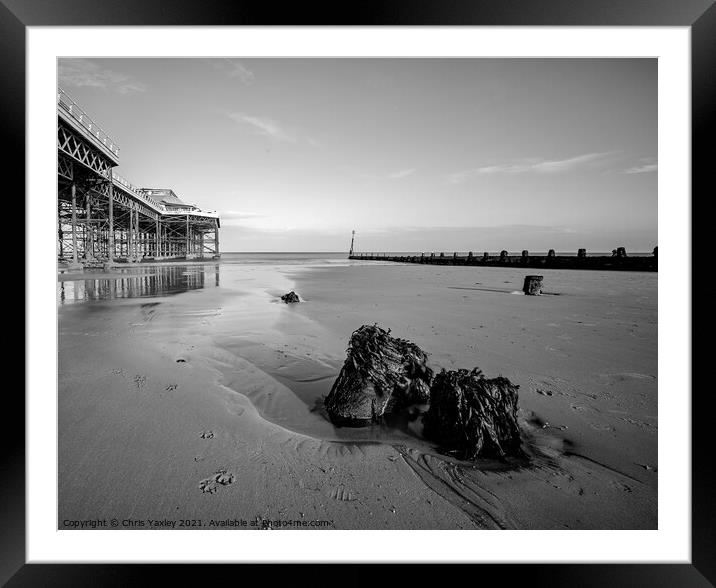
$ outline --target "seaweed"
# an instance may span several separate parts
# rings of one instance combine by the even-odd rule
[[[347,351],[347,358],[324,404],[331,421],[338,425],[359,426],[380,422],[384,415],[395,413],[414,404],[427,403],[433,372],[427,365],[427,354],[412,342],[391,336],[389,331],[374,325],[364,325],[352,333]]]
[[[462,459],[493,458],[503,459],[508,456],[519,457],[523,455],[517,418],[518,387],[502,376],[492,379],[486,378],[478,367],[471,370],[442,371],[436,375],[430,390],[430,407],[423,418],[424,436],[435,441]]]

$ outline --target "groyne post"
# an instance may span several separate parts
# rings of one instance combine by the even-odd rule
[[[543,276],[537,275],[527,275],[524,280],[523,291],[525,295],[541,295],[542,291],[542,286]]]

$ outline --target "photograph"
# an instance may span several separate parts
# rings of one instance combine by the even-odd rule
[[[46,324],[48,337],[57,336],[57,530],[563,530],[659,530],[658,216],[660,63],[657,57],[262,57],[228,54],[209,57],[66,57],[56,59],[56,325]]]

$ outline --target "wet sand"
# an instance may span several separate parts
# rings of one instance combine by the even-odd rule
[[[122,528],[152,528],[148,521],[202,521],[190,528],[222,528],[225,520],[272,521],[288,528],[391,529],[515,528],[520,529],[654,529],[657,525],[657,274],[544,270],[546,296],[528,297],[518,294],[525,272],[520,270],[364,263],[235,264],[221,263],[140,267],[86,281],[63,275],[59,284],[59,529],[66,528],[65,520],[118,519]],[[480,367],[489,377],[501,374],[520,385],[519,420],[530,459],[518,464],[466,463],[450,459],[420,437],[420,422],[360,429],[334,428],[321,411],[320,402],[340,370],[351,331],[373,322],[421,346],[430,355],[432,368]],[[286,306],[277,297],[294,289],[303,302]],[[305,527],[282,521],[306,521]]]

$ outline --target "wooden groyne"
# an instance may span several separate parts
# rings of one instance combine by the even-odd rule
[[[519,255],[509,255],[507,251],[503,251],[498,255],[492,255],[488,252],[475,256],[471,251],[466,255],[455,252],[448,254],[443,252],[414,255],[383,253],[350,253],[348,259],[384,261],[437,265],[505,267],[519,268],[578,269],[629,271],[658,271],[658,261],[657,248],[654,248],[653,255],[629,256],[622,246],[609,255],[596,255],[588,256],[585,249],[580,249],[576,255],[556,255],[553,249],[546,255],[531,255],[525,250]]]

